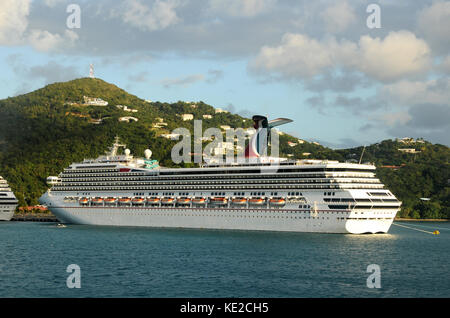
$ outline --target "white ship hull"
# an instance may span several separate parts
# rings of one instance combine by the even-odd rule
[[[169,207],[82,207],[74,205],[63,206],[60,202],[55,201],[48,207],[61,223],[95,225],[148,227],[169,228],[189,228],[235,230],[275,231],[298,232],[343,233],[361,234],[366,233],[387,233],[391,225],[397,211],[393,210],[389,215],[375,217],[370,215],[363,218],[352,212],[313,211],[287,208],[279,209],[233,208],[191,208]],[[50,202],[46,193],[42,201]]]
[[[12,206],[9,206],[5,208],[0,207],[0,221],[10,221],[12,218],[14,214],[16,206],[10,207]]]

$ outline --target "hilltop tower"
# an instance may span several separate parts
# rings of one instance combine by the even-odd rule
[[[94,68],[93,64],[90,64],[90,68],[89,75],[90,78],[95,78],[94,75]]]

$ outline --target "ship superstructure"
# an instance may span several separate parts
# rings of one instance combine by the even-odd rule
[[[145,158],[134,158],[128,149],[121,156],[116,153],[121,146],[117,139],[109,153],[96,159],[72,164],[56,177],[49,177],[48,182],[52,187],[39,199],[45,205],[64,223],[105,225],[252,230],[341,233],[387,233],[401,204],[389,190],[376,177],[374,164],[343,163],[327,160],[279,160],[276,165],[265,157],[260,157],[251,162],[209,165],[196,168],[161,168],[155,160],[150,160],[151,152],[147,149]],[[257,143],[251,140],[245,154],[260,155]],[[265,117],[255,116],[255,129],[261,129]],[[258,131],[253,138],[261,137]]]
[[[6,180],[4,179],[0,176],[0,221],[10,221],[13,216],[16,208],[18,204],[18,201],[9,186]]]

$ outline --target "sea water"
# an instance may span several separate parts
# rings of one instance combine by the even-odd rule
[[[450,222],[397,222],[422,231],[392,225],[388,234],[358,235],[179,229],[167,229],[70,225],[64,228],[57,227],[56,223],[4,222],[0,224],[0,297],[246,297],[450,297]],[[79,282],[78,286],[69,283],[75,279]],[[441,231],[439,235],[430,234],[437,229]]]

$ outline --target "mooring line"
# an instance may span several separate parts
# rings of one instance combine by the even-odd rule
[[[427,231],[419,229],[413,227],[409,227],[404,225],[400,225],[396,223],[391,223],[394,225],[406,228],[411,229],[422,232],[430,234],[432,234],[436,235],[441,234],[437,230],[433,232],[429,231]]]
[[[449,231],[450,229],[450,228],[434,227],[427,226],[423,225],[414,224],[414,226],[420,226],[418,227],[428,228],[440,230],[445,230]]]

